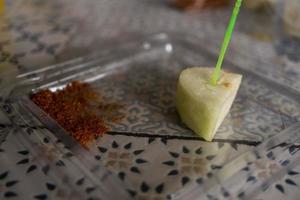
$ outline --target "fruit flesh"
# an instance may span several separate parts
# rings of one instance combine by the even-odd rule
[[[212,140],[217,130],[228,113],[236,95],[241,82],[242,76],[238,74],[222,72],[221,77],[216,86],[210,84],[210,80],[214,69],[205,67],[193,67],[182,71],[179,78],[176,95],[176,106],[181,119],[188,127],[203,138],[208,141]]]

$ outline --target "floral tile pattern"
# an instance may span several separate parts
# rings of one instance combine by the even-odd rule
[[[229,143],[215,143],[212,145],[209,143],[196,140],[196,141],[147,137],[137,138],[119,135],[118,136],[106,135],[90,150],[95,154],[95,159],[97,160],[109,169],[117,174],[119,178],[131,186],[130,191],[137,199],[165,199],[172,193],[191,182],[201,181],[204,176],[210,176],[211,170],[217,170],[222,168],[222,164],[231,157],[239,153]],[[248,146],[239,149],[241,152],[247,150]]]
[[[199,15],[199,19],[181,13],[166,6],[162,6],[162,1],[155,1],[151,4],[146,2],[126,1],[118,3],[105,0],[98,4],[65,1],[65,3],[45,1],[27,1],[17,0],[12,3],[8,1],[6,17],[0,17],[0,105],[2,109],[10,113],[10,108],[5,106],[5,97],[17,81],[15,77],[19,74],[42,66],[46,66],[75,56],[87,53],[97,38],[106,38],[119,35],[119,32],[125,33],[141,31],[147,33],[165,30],[176,31],[188,30],[199,33],[199,38],[208,33],[218,39],[222,38],[223,33],[215,33],[216,26],[224,27],[227,11],[218,11],[212,14],[206,13]],[[225,162],[252,148],[251,146],[217,142],[209,143],[198,140],[178,139],[172,139],[161,136],[150,136],[136,137],[132,135],[108,134],[98,141],[90,150],[95,160],[113,172],[127,185],[127,189],[131,196],[139,200],[158,200],[169,199],[171,194],[193,183],[201,184],[205,179],[210,177],[212,172],[220,170]],[[15,139],[13,134],[8,135],[11,130],[11,125],[5,116],[0,115],[0,199],[95,199],[99,198],[96,187],[89,179],[74,168],[70,159],[75,159],[71,152],[65,151],[62,157],[55,157],[56,150],[39,147],[39,151],[33,152]],[[274,51],[282,56],[278,58],[283,64],[279,71],[290,75],[286,80],[283,75],[275,73],[266,73],[266,75],[278,80],[300,91],[300,72],[297,53],[294,42],[283,40],[275,49],[272,45],[257,43],[237,35],[232,44],[234,50],[254,46],[250,55],[275,60]],[[279,179],[256,199],[299,199],[300,167],[298,166],[289,171],[285,176]],[[257,94],[256,99],[268,98],[270,104],[276,105],[283,114],[287,112],[292,113],[297,111],[283,98],[278,98],[277,94],[269,93],[269,95]],[[248,182],[255,182],[255,177],[264,178],[280,167],[277,162],[270,162],[267,166],[259,162],[253,163],[258,169],[255,176],[242,180]],[[56,179],[52,172],[53,168],[66,168],[70,169],[68,178]],[[41,135],[40,142],[44,144],[59,142],[52,135]],[[19,127],[29,135],[40,131],[40,127]],[[42,163],[44,156],[53,159],[53,164]],[[116,16],[112,17],[111,13],[118,13],[122,9],[123,17]],[[88,8],[94,10],[101,9],[101,12],[87,12],[84,8]],[[256,66],[256,70],[264,74],[264,67]],[[93,19],[99,19],[94,28],[87,25],[94,23]],[[243,61],[229,54],[238,63]],[[72,186],[73,192],[67,189],[66,185]],[[196,55],[191,55],[191,60],[197,60]],[[87,28],[81,33],[79,27]],[[98,31],[94,30],[102,27],[106,27]],[[130,14],[134,8],[135,15]],[[297,152],[294,147],[291,152]],[[168,101],[168,96],[163,100]],[[284,104],[289,106],[279,107]],[[115,95],[121,97],[121,93]],[[163,104],[166,102],[157,102]]]

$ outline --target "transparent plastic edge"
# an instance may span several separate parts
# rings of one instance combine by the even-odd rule
[[[228,162],[218,171],[213,173],[212,177],[206,179],[201,185],[194,183],[173,194],[171,199],[178,200],[189,200],[204,199],[213,197],[226,199],[224,193],[231,197],[235,196],[236,199],[252,199],[261,193],[276,180],[276,178],[284,176],[286,173],[294,167],[300,164],[300,154],[287,152],[290,146],[300,142],[300,122],[297,123],[286,129],[280,133],[272,137],[266,141],[255,147],[251,150],[244,153],[232,160]],[[272,172],[267,178],[259,179],[252,175],[258,167],[255,166],[255,162],[259,162],[263,166],[267,166],[269,161],[277,163],[280,168]],[[242,180],[248,177],[255,177],[255,182],[250,185],[244,184],[236,180]],[[285,150],[275,155],[273,152],[275,148],[283,148]]]
[[[76,152],[71,152],[68,146],[60,145],[50,138],[47,143],[42,143],[43,139],[40,135],[47,136],[47,129],[39,129],[35,130],[30,127],[36,126],[36,123],[29,114],[24,117],[21,113],[27,112],[29,111],[24,109],[24,106],[20,106],[18,102],[10,100],[9,104],[5,104],[2,108],[10,120],[13,126],[11,133],[17,142],[34,154],[37,158],[41,149],[48,149],[52,157],[54,157],[58,160],[69,151],[75,155]],[[122,199],[131,199],[128,192],[126,190],[125,184],[109,171],[103,167],[86,151],[80,151],[80,156],[64,157],[65,161],[67,160],[70,164],[68,166],[85,176],[89,182],[96,186],[96,191],[92,194],[102,198],[104,197],[109,200]],[[73,176],[66,168],[56,168],[46,175],[50,178],[58,181],[64,178]],[[72,182],[66,182],[62,187],[67,190],[76,190],[76,183]],[[35,160],[40,166],[45,166],[53,162],[44,158]],[[21,121],[22,127],[19,126]],[[29,132],[25,130],[30,130],[30,135]],[[78,195],[82,195],[79,192]]]
[[[106,55],[106,51],[103,53],[99,52],[86,56],[78,58],[37,70],[19,75],[18,80],[19,82],[16,88],[11,92],[8,102],[3,110],[11,121],[15,127],[13,132],[14,136],[18,142],[33,152],[38,152],[38,148],[29,136],[27,135],[25,130],[35,125],[33,118],[36,118],[26,108],[26,106],[20,104],[20,98],[25,95],[37,86],[41,84],[48,83],[48,86],[58,84],[55,80],[66,76],[71,79],[73,75],[79,72],[84,68],[92,69],[96,65],[107,62],[111,57]],[[109,199],[131,199],[126,190],[125,184],[113,174],[98,164],[90,154],[86,151],[79,151],[78,143],[75,148],[71,149],[79,153],[77,158],[74,157],[70,158],[75,168],[83,174],[100,189],[99,195],[105,196]],[[168,42],[169,38],[166,34],[161,33],[142,41],[126,44],[116,52],[117,55],[123,57],[129,57],[125,50],[137,50],[129,52],[132,55],[144,49],[148,53],[154,48],[161,48],[165,52],[165,46]],[[41,141],[38,145],[45,146],[45,148],[51,146],[62,154],[63,154],[63,149],[55,144],[43,144],[39,134],[43,134],[47,130],[39,130],[40,133],[33,132],[34,137]],[[51,178],[58,179],[67,172],[63,170],[58,169],[52,172]],[[74,189],[76,185],[66,184],[67,188]],[[41,160],[40,164],[46,164],[48,160]],[[107,52],[111,52],[110,48]],[[18,126],[22,123],[22,127]],[[115,58],[115,53],[112,57]],[[63,81],[68,81],[67,79]]]

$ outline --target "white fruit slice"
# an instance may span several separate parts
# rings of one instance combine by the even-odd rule
[[[214,68],[198,67],[193,68],[188,68],[181,72],[177,86],[176,99],[176,106],[182,121],[192,130],[208,141],[212,140],[217,130],[228,113],[237,93],[239,87],[242,79],[242,75],[232,73],[222,72],[221,77],[216,86],[209,84]]]

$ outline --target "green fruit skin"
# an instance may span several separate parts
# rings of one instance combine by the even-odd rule
[[[210,112],[206,107],[202,101],[200,102],[195,99],[194,99],[193,95],[189,94],[183,87],[180,83],[177,87],[176,98],[176,106],[181,118],[182,122],[188,126],[190,128],[196,133],[205,139],[205,140],[210,141],[212,140],[214,135],[209,133],[213,133],[213,126],[214,122],[211,119]]]

